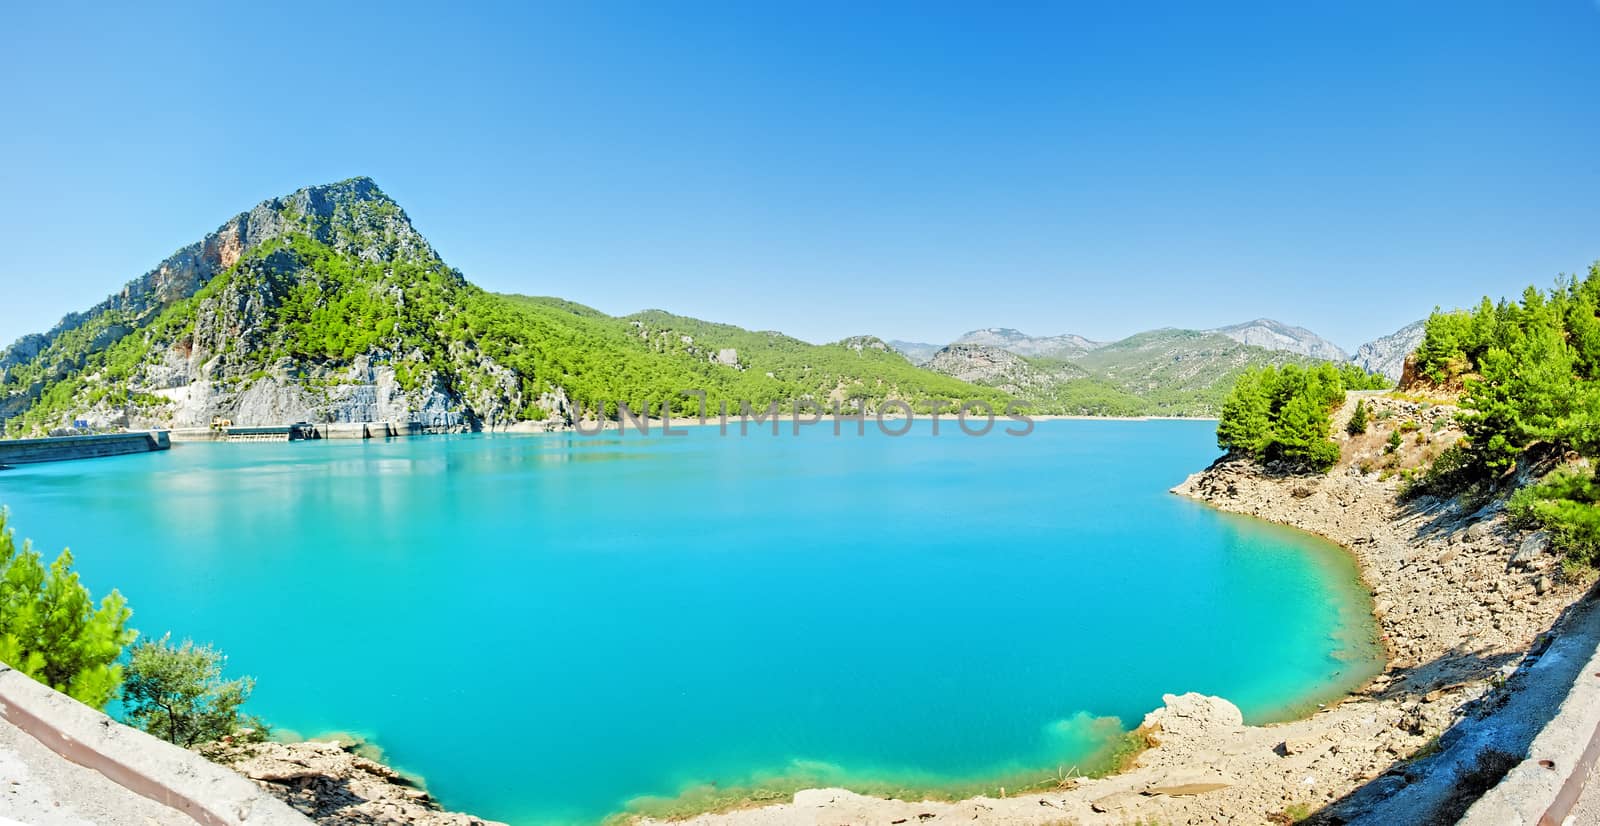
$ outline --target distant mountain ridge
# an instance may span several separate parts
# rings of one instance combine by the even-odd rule
[[[1215,416],[1238,375],[1247,369],[1272,365],[1317,363],[1311,357],[1244,344],[1217,333],[1169,328],[1145,332],[1116,342],[1100,344],[1073,357],[1027,357],[987,345],[956,343],[942,349],[924,365],[929,369],[999,389],[1035,404],[1039,410],[1080,415],[1144,416]]]
[[[898,340],[889,340],[885,342],[893,349],[901,354],[914,364],[921,365],[934,356],[944,345]]]
[[[1420,340],[1420,324],[1362,346],[1354,360],[1332,342],[1304,328],[1263,318],[1209,330],[1166,328],[1140,333],[1115,342],[1101,342],[1070,334],[1036,337],[1011,328],[986,328],[966,333],[946,347],[894,341],[888,343],[912,361],[935,371],[1018,395],[1048,410],[1089,415],[1215,415],[1237,375],[1249,368],[1296,363],[1304,365],[1326,362],[1355,365],[1397,381],[1401,364]]]

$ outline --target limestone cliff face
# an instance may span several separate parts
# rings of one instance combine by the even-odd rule
[[[1076,358],[1103,345],[1103,342],[1097,342],[1075,334],[1067,334],[1040,337],[1030,336],[1011,328],[985,328],[968,332],[955,341],[954,345],[972,345],[1005,350],[1022,356],[1058,358]]]
[[[1336,362],[1348,359],[1347,354],[1335,344],[1304,328],[1283,323],[1272,319],[1261,318],[1250,321],[1206,331],[1226,336],[1241,343],[1271,350],[1279,350]]]
[[[1380,373],[1395,381],[1401,380],[1407,358],[1420,345],[1425,333],[1425,321],[1417,321],[1391,334],[1361,345],[1351,360],[1369,372]]]
[[[1070,364],[1062,364],[1050,369],[1037,366],[1009,350],[977,344],[953,344],[939,350],[925,365],[928,369],[966,381],[997,388],[1009,393],[1025,395],[1063,381],[1084,376],[1086,372]]]

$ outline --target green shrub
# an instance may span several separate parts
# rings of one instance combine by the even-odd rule
[[[226,657],[207,644],[199,646],[186,639],[181,645],[173,645],[169,634],[154,642],[141,642],[133,648],[124,694],[125,720],[151,734],[186,748],[232,736],[243,728],[251,728],[253,737],[264,738],[266,729],[259,719],[243,717],[240,710],[255,685],[252,678],[223,680],[222,672]]]
[[[1553,548],[1564,554],[1571,561],[1593,568],[1600,560],[1600,482],[1592,472],[1563,469],[1549,474],[1541,481],[1518,490],[1511,498],[1508,508],[1513,524],[1520,527],[1539,527],[1549,531]]]
[[[1485,480],[1480,468],[1473,460],[1472,454],[1463,445],[1454,445],[1442,451],[1435,460],[1402,491],[1402,498],[1410,499],[1425,495],[1446,496],[1464,491]]]

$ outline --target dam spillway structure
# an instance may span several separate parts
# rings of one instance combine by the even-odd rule
[[[288,442],[329,439],[344,440],[381,439],[419,435],[433,431],[418,422],[373,421],[369,422],[298,423],[283,425],[224,425],[209,427],[178,428],[172,431],[172,440],[186,442],[206,441],[217,442]]]

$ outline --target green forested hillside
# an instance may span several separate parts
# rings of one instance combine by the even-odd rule
[[[944,400],[982,399],[1002,409],[1008,396],[914,367],[880,341],[865,338],[825,345],[652,311],[619,319],[562,299],[487,294],[442,262],[394,202],[363,178],[268,201],[183,251],[123,291],[137,301],[112,300],[47,334],[20,342],[0,358],[0,411],[10,435],[46,433],[83,418],[97,427],[202,424],[217,416],[241,423],[277,424],[305,417],[332,420],[415,417],[485,425],[592,414],[616,416],[618,403],[658,415],[665,401],[683,415],[698,411],[700,402],[680,391],[704,391],[712,409],[810,400],[824,407],[860,397],[870,410],[889,399],[907,400],[920,410]]]

